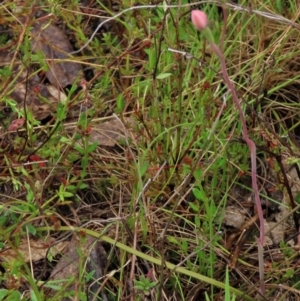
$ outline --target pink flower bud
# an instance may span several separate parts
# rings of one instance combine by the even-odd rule
[[[193,24],[197,30],[202,30],[206,28],[208,24],[208,18],[205,12],[204,12],[200,10],[192,10],[191,15],[191,19]]]

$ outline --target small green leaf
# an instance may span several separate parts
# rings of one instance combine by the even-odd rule
[[[198,182],[199,180],[199,184],[202,180],[202,170],[199,168],[195,170],[194,175],[195,178]]]
[[[205,193],[197,188],[193,188],[192,191],[197,200],[202,201],[203,201],[207,198],[206,197]]]
[[[145,289],[144,285],[135,285],[135,289],[140,290],[144,290]]]
[[[177,239],[176,238],[176,237],[171,236],[167,236],[168,242],[172,243],[173,244],[179,245],[179,243]]]
[[[49,282],[45,284],[45,287],[50,288],[54,290],[59,291],[62,289],[61,285],[57,285],[53,284],[50,282]]]
[[[21,299],[21,295],[19,291],[12,291],[5,300],[8,301],[19,301]]]
[[[78,88],[77,84],[74,82],[74,83],[71,87],[71,88],[68,92],[68,96],[71,96]]]
[[[38,301],[38,299],[34,291],[31,289],[30,292],[30,300],[33,301]]]
[[[0,301],[4,299],[4,297],[6,297],[8,293],[8,290],[6,289],[0,289]]]
[[[119,114],[120,113],[124,110],[125,106],[125,103],[124,98],[122,94],[119,94],[116,100],[116,110]]]
[[[63,196],[66,197],[72,197],[73,195],[73,193],[65,191],[64,193],[63,191]]]
[[[82,292],[80,292],[78,293],[79,297],[79,300],[82,301],[87,301],[87,297],[86,293]]]
[[[64,201],[64,196],[61,194],[57,192],[57,194],[59,198],[63,203]]]
[[[87,176],[87,172],[84,170],[83,170],[80,172],[80,176],[82,179],[86,177]],[[82,164],[83,169],[84,168],[83,162]]]
[[[188,249],[188,244],[186,240],[183,240],[181,244],[181,246],[182,250],[186,252]]]
[[[215,215],[216,211],[217,213],[217,208],[213,202],[211,202],[210,207],[210,209],[211,215]]]
[[[200,227],[201,224],[199,216],[195,216],[195,223],[196,227]]]
[[[97,142],[95,142],[88,147],[87,152],[90,153],[94,151],[95,151],[98,146],[99,142],[95,141]]]
[[[0,216],[0,227],[1,227],[5,225],[8,219],[6,216]]]
[[[61,137],[60,140],[60,142],[65,143],[70,145],[72,142],[69,138],[65,137]]]
[[[4,67],[0,69],[0,75],[7,78],[8,77],[11,75],[11,72],[8,66],[4,66]]]
[[[81,162],[81,167],[85,170],[88,166],[88,159],[89,161],[88,157],[84,157],[86,156],[82,157]],[[82,176],[83,179],[86,175],[87,174],[83,175],[84,174],[80,175]]]
[[[61,120],[65,119],[66,115],[66,106],[64,106],[60,101],[57,106],[57,117],[60,121]]]
[[[149,162],[143,162],[145,163],[141,164],[140,169],[140,173],[141,177],[145,174],[148,169],[149,166]]]
[[[189,201],[189,205],[192,210],[196,212],[199,212],[199,205],[195,205],[194,203],[190,202]]]
[[[67,188],[68,191],[72,192],[76,190],[76,186],[74,185],[68,185]]]
[[[29,234],[34,235],[36,234],[36,228],[31,224],[27,224],[26,226],[27,230],[29,233]]]
[[[26,198],[27,202],[29,202],[33,201],[34,197],[34,194],[32,190],[31,190],[29,191],[28,192]]]
[[[157,284],[157,282],[152,282],[148,284],[149,289],[150,289],[156,286]]]
[[[89,280],[93,279],[93,275],[95,274],[95,271],[93,270],[87,274],[86,277],[86,282],[91,281]]]
[[[283,7],[282,2],[283,4],[282,0],[276,0],[276,4],[278,12],[281,14],[283,13]]]
[[[85,149],[83,148],[79,145],[76,145],[74,146],[77,151],[82,155],[86,154],[85,153]]]
[[[163,73],[159,74],[156,78],[157,79],[159,79],[159,80],[167,78],[171,76],[173,74],[171,73]]]
[[[87,188],[89,186],[87,184],[83,183],[81,183],[78,188],[82,190],[83,189]]]

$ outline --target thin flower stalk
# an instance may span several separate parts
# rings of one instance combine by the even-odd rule
[[[194,24],[195,28],[201,31],[209,42],[212,49],[219,59],[221,64],[221,68],[224,80],[232,96],[233,101],[237,107],[242,125],[242,134],[244,139],[250,150],[251,164],[251,175],[255,201],[259,218],[260,224],[260,236],[258,241],[257,239],[258,247],[259,270],[260,278],[261,292],[264,296],[265,291],[264,278],[263,245],[264,247],[265,234],[263,214],[259,193],[257,181],[257,175],[256,152],[256,146],[254,142],[249,138],[245,117],[243,111],[234,86],[229,77],[227,70],[225,59],[219,47],[215,44],[213,35],[208,26],[208,19],[206,14],[202,11],[197,10],[193,10],[191,14],[192,23]]]

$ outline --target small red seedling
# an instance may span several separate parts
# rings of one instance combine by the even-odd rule
[[[10,131],[15,131],[21,128],[21,126],[22,128],[25,122],[25,118],[21,118],[13,120],[8,129]]]
[[[32,88],[32,89],[35,94],[39,94],[41,91],[41,85],[37,85]]]
[[[45,163],[43,159],[40,157],[36,155],[31,155],[29,158],[30,162],[37,162],[40,168],[41,168],[45,167]]]

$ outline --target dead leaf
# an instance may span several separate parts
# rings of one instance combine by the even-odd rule
[[[13,260],[19,257],[19,254],[21,254],[24,261],[27,262],[31,261],[34,262],[46,258],[47,254],[50,252],[51,255],[54,256],[63,251],[69,242],[61,242],[55,243],[57,239],[53,238],[49,238],[51,239],[46,243],[43,239],[37,240],[30,240],[29,243],[26,239],[22,239],[18,248],[16,249],[9,248],[4,250],[0,252],[0,256],[1,260],[8,262]]]
[[[19,108],[22,109],[24,106],[24,100],[26,100],[27,109],[31,110],[36,120],[42,120],[46,118],[52,114],[56,109],[58,102],[65,102],[67,98],[65,94],[54,87],[49,85],[45,85],[41,83],[39,78],[36,74],[32,76],[28,77],[28,70],[23,70],[19,75],[19,76],[14,84],[14,89],[10,96],[13,99],[19,104]]]
[[[51,85],[46,85],[46,88],[52,97],[57,100],[63,104],[65,104],[67,100],[67,96],[61,91],[57,88]]]
[[[78,277],[80,269],[80,253],[84,258],[85,261],[87,258],[86,271],[88,273],[94,270],[94,278],[97,279],[103,277],[105,267],[106,267],[107,256],[105,251],[100,241],[95,238],[91,236],[87,236],[86,240],[83,245],[80,240],[79,242],[77,237],[74,237],[72,241],[70,242],[66,252],[59,261],[53,270],[50,277],[51,280],[60,280],[61,285],[64,285],[64,281],[69,280],[73,277],[78,281]],[[67,289],[70,291],[74,290],[75,286],[75,281],[72,281]],[[95,292],[91,286],[89,294],[95,294],[99,288],[99,284],[97,283]],[[63,300],[70,300],[65,298],[60,299]]]
[[[57,88],[51,85],[46,85],[42,83],[38,75],[34,73],[33,69],[30,67],[26,68],[21,61],[16,61],[14,65],[12,77],[14,81],[13,81],[10,94],[10,98],[16,101],[19,109],[24,109],[24,101],[26,101],[27,110],[31,110],[36,120],[42,120],[46,118],[52,114],[56,109],[58,103],[60,102],[65,103],[68,97],[61,91]],[[7,54],[4,52],[0,52],[0,61],[4,60],[12,59],[12,54]]]
[[[49,67],[49,71],[46,71],[46,75],[52,85],[59,87],[65,87],[74,83],[78,77],[82,77],[81,72],[81,68],[79,64],[69,60],[70,58],[69,53],[73,52],[73,48],[62,30],[55,25],[51,24],[51,21],[37,21],[32,25],[31,36],[32,34],[31,43],[32,52],[42,52],[46,59]]]
[[[100,143],[97,145],[103,146],[107,146],[112,147],[116,145],[120,140],[120,139],[124,139],[126,138],[125,133],[125,127],[120,120],[116,119],[113,119],[95,126],[91,129],[89,141],[90,141],[90,143],[96,142]],[[132,125],[134,124],[134,120],[132,118],[128,118],[124,121]]]
[[[223,224],[224,224],[227,226],[233,227],[237,229],[240,229],[245,222],[246,220],[247,213],[236,206],[227,206],[224,216],[223,220]]]

